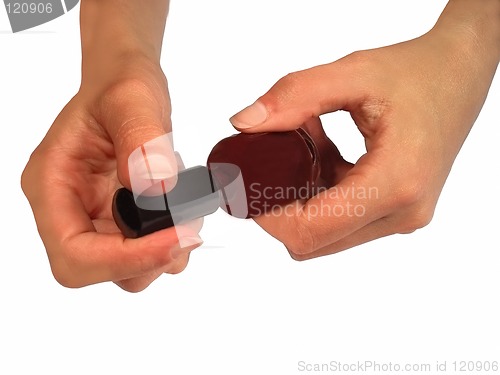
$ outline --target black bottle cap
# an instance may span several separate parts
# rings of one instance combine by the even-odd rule
[[[126,237],[133,238],[141,237],[159,230],[174,226],[215,212],[220,206],[219,188],[215,185],[208,168],[203,166],[198,166],[181,171],[178,175],[177,185],[168,193],[160,196],[134,195],[130,190],[123,188],[116,191],[113,200],[112,210],[115,221],[119,228]]]

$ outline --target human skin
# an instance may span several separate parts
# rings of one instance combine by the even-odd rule
[[[367,153],[354,165],[338,160],[338,188],[373,187],[378,188],[378,200],[357,202],[316,197],[306,202],[296,202],[297,214],[285,217],[260,217],[256,220],[264,229],[283,242],[295,259],[307,259],[336,252],[385,235],[411,231],[428,223],[452,163],[483,104],[500,56],[499,0],[452,0],[434,28],[422,37],[390,47],[354,53],[336,62],[289,75],[276,84],[251,111],[253,120],[263,113],[261,124],[249,128],[248,111],[231,118],[236,127],[247,132],[290,130],[305,123],[313,131],[322,132],[319,115],[341,109],[350,111],[366,141]],[[170,131],[170,103],[166,80],[159,63],[164,25],[169,1],[82,0],[81,5],[82,66],[82,83],[79,91],[63,110],[31,157],[22,175],[22,187],[30,203],[56,279],[65,287],[78,287],[109,280],[129,291],[141,291],[164,272],[174,273],[182,271],[187,264],[189,251],[200,245],[199,224],[161,231],[139,239],[124,239],[111,217],[111,197],[119,185],[131,187],[127,161],[130,154],[141,145]],[[318,207],[322,204],[339,205],[347,210],[348,205],[363,204],[367,214],[361,218],[343,217],[306,217],[307,207]],[[167,169],[155,171],[174,185],[176,168],[172,151],[167,145],[161,150]],[[180,249],[178,237],[192,245]]]
[[[170,102],[166,79],[160,67],[160,52],[169,2],[164,0],[131,1],[115,0],[82,0],[81,5],[82,76],[80,89],[58,116],[43,140],[33,153],[22,175],[22,187],[31,205],[40,235],[46,248],[52,271],[57,281],[66,287],[79,287],[105,281],[112,281],[127,291],[135,292],[143,289],[163,273],[179,273],[186,267],[189,252],[201,244],[198,234],[200,222],[161,231],[140,239],[125,239],[114,223],[111,212],[111,202],[114,191],[121,185],[131,188],[131,173],[136,173],[140,179],[142,170],[128,170],[128,158],[133,151],[148,141],[160,138],[171,131]],[[175,184],[177,168],[176,158],[168,141],[157,149],[160,167],[152,171],[169,182],[168,190]],[[182,249],[178,238],[182,238]]]
[[[450,0],[434,28],[421,37],[391,46],[353,53],[337,61],[290,74],[281,79],[253,104],[231,118],[232,125],[243,132],[284,131],[294,129],[305,123],[310,128],[321,129],[320,115],[339,110],[349,111],[365,140],[366,152],[354,165],[342,160],[337,161],[336,184],[333,188],[306,201],[296,201],[290,207],[263,215],[255,219],[262,228],[283,243],[294,259],[304,260],[338,252],[378,238],[397,233],[410,233],[430,223],[441,191],[455,159],[483,105],[500,59],[500,0]],[[352,211],[355,206],[364,208],[358,216]]]

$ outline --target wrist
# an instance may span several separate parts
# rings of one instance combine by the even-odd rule
[[[143,66],[156,69],[160,66],[160,57],[165,23],[168,10],[168,0],[146,0],[140,1],[106,0],[86,0],[81,3],[80,15],[82,54],[82,84],[102,85],[114,80],[131,68]]]
[[[500,0],[450,0],[437,22],[432,31],[448,35],[462,45],[464,51],[476,56],[485,64],[497,67],[500,58]]]

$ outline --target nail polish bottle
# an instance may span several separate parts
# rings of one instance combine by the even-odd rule
[[[250,134],[242,133],[231,136],[222,140],[215,145],[208,157],[207,166],[198,166],[179,172],[177,183],[173,190],[161,196],[136,196],[124,187],[115,193],[112,210],[115,221],[126,237],[138,237],[200,217],[211,214],[221,207],[230,215],[240,218],[249,218],[261,215],[284,206],[298,199],[307,200],[323,189],[333,185],[335,178],[333,165],[340,155],[336,147],[319,127],[309,131],[304,127],[292,131],[259,133]]]
[[[245,218],[255,217],[290,203],[295,200],[311,198],[318,187],[321,165],[320,155],[314,141],[304,129],[300,128],[292,131],[282,132],[255,133],[251,134],[243,133],[237,134],[222,140],[214,146],[208,158],[207,165],[210,170],[212,165],[226,163],[238,166],[243,180],[244,190],[240,192],[222,206],[224,210],[234,216],[230,208],[232,200],[241,200],[243,195],[246,196],[247,210]],[[215,180],[219,179],[222,173],[213,173]]]

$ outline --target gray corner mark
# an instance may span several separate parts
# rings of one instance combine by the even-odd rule
[[[66,9],[68,12],[78,4],[79,0],[65,0],[66,8]]]
[[[50,0],[4,0],[4,3],[12,30],[14,33],[32,28],[55,19],[74,8],[78,4],[79,0]]]

